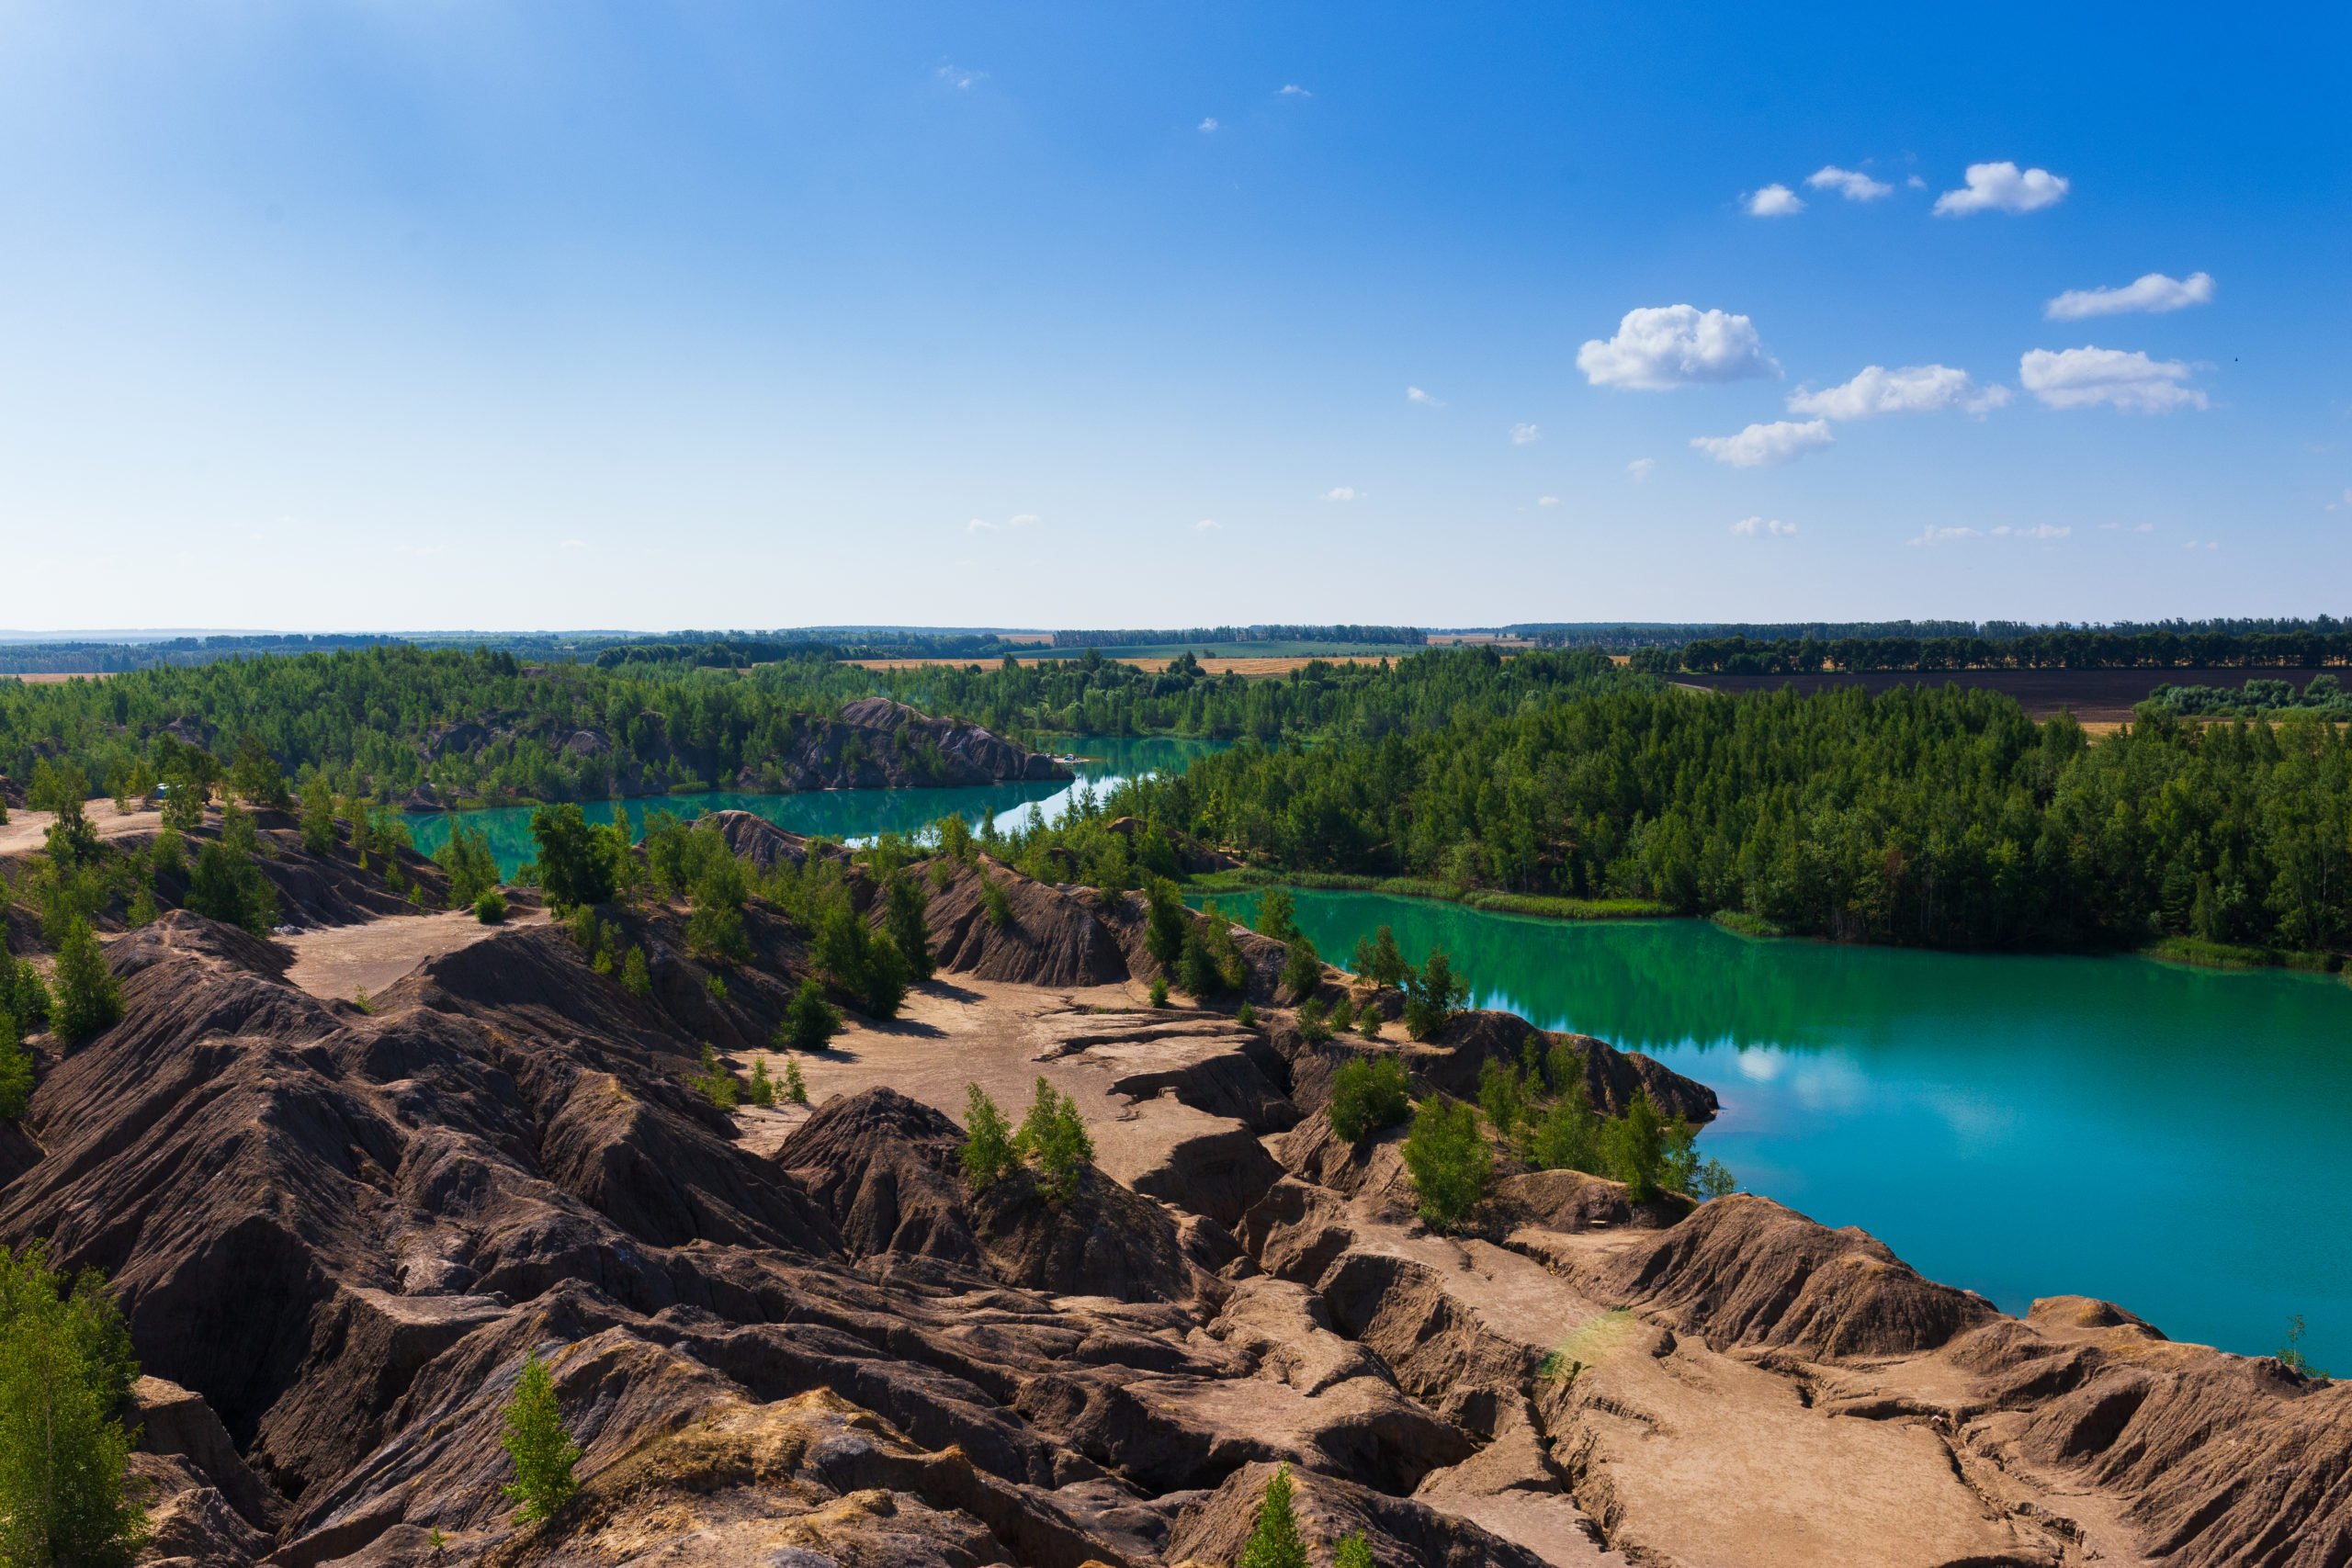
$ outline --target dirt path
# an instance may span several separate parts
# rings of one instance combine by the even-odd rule
[[[544,911],[516,911],[503,927],[484,926],[466,910],[430,915],[390,917],[362,924],[310,931],[278,940],[297,955],[288,976],[293,984],[322,999],[352,998],[361,988],[377,995],[427,960],[459,950],[507,928],[548,923]]]
[[[139,833],[153,833],[161,827],[161,809],[143,809],[119,814],[110,801],[94,799],[85,806],[85,814],[102,840]],[[0,855],[40,850],[55,815],[48,812],[11,808],[8,822],[0,825]]]

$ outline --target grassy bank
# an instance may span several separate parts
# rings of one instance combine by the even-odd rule
[[[1762,917],[1738,910],[1718,910],[1710,917],[1713,923],[1736,935],[1757,940],[1766,940],[1784,937],[1788,934],[1782,927]]]
[[[2246,970],[2276,968],[2323,974],[2338,972],[2343,966],[2340,955],[2225,943],[2184,936],[2165,937],[2142,949],[2143,955],[2164,962],[2225,970]]]
[[[1486,911],[1566,920],[1584,920],[1666,918],[1675,912],[1663,904],[1645,899],[1592,899],[1516,894],[1460,886],[1435,879],[1405,877],[1382,878],[1336,874],[1300,873],[1276,874],[1250,867],[1193,876],[1186,881],[1185,891],[1204,894],[1246,891],[1274,885],[1314,890],[1367,892],[1453,903]]]

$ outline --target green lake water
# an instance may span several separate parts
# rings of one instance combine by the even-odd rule
[[[1060,738],[1051,743],[1059,750],[1082,757],[1076,782],[1044,781],[950,788],[820,791],[784,795],[761,795],[718,791],[584,805],[585,815],[594,823],[611,822],[616,808],[626,809],[635,830],[641,833],[646,814],[665,809],[685,819],[714,810],[739,809],[754,813],[797,834],[856,840],[885,832],[913,833],[956,813],[977,825],[983,817],[994,817],[1003,829],[1017,827],[1034,805],[1051,821],[1086,787],[1103,794],[1125,778],[1144,773],[1181,770],[1192,758],[1226,743],[1163,737],[1130,738]],[[529,827],[533,807],[513,806],[449,813],[411,813],[406,818],[418,850],[430,856],[447,841],[452,815],[486,832],[503,876],[536,856]]]
[[[2305,1354],[2342,1375],[2352,1364],[2352,988],[2337,978],[2192,970],[2134,958],[1983,956],[1740,939],[1702,921],[1557,923],[1387,896],[1297,890],[1298,921],[1328,959],[1344,962],[1358,938],[1389,923],[1409,960],[1442,945],[1486,1005],[1645,1052],[1717,1090],[1724,1111],[1702,1144],[1754,1190],[1832,1225],[1861,1225],[1928,1277],[1978,1291],[2014,1313],[2040,1296],[2076,1292],[2115,1301],[2174,1337],[2252,1354],[2278,1349],[2291,1314],[2306,1318]],[[1245,916],[1254,898],[1220,897],[1221,908]]]

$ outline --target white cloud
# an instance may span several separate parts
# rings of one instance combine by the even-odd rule
[[[1917,190],[1923,190],[1928,188],[1928,183],[1920,175],[1913,174],[1906,177],[1906,186],[1910,188]]]
[[[1751,424],[1731,437],[1693,437],[1690,445],[1724,463],[1741,468],[1777,466],[1833,444],[1834,437],[1825,419],[1801,423],[1785,421]]]
[[[1789,186],[1776,183],[1760,188],[1745,198],[1745,209],[1748,215],[1756,217],[1778,217],[1792,216],[1803,211],[1806,204]]]
[[[1417,386],[1408,386],[1406,391],[1406,396],[1408,401],[1424,406],[1442,408],[1447,406],[1444,402]]]
[[[1801,389],[1787,400],[1791,411],[1848,421],[1888,414],[1958,411],[1978,413],[2007,403],[2011,393],[2003,386],[1978,387],[1965,371],[1939,364],[1888,370],[1877,366],[1867,367],[1849,382],[1816,391]]]
[[[2133,532],[2143,534],[2154,532],[2155,525],[2151,523],[2141,523],[2134,527]],[[2347,497],[2352,497],[2352,491],[2347,491]]]
[[[2071,526],[2044,524],[2028,527],[2016,527],[2007,525],[1998,525],[1990,531],[1994,536],[2009,537],[2032,540],[2048,540],[2070,537],[2072,530]]]
[[[1341,486],[1333,488],[1322,493],[1320,499],[1326,502],[1351,502],[1361,499],[1363,493],[1353,487]]]
[[[1798,525],[1777,519],[1765,519],[1758,516],[1751,516],[1730,525],[1730,532],[1738,536],[1762,536],[1778,538],[1794,536],[1798,532]]]
[[[1966,526],[1943,526],[1928,525],[1924,527],[1921,535],[1908,541],[1913,547],[1931,547],[1947,542],[1984,536],[1979,530]]]
[[[582,550],[589,547],[585,541],[576,538],[568,538],[562,541],[560,547],[568,550]]]
[[[2070,188],[2070,181],[2039,167],[2021,171],[2014,162],[2003,161],[1968,165],[1964,188],[1948,191],[1937,199],[1932,211],[1940,216],[1965,216],[1988,210],[2021,214],[2057,204]]]
[[[935,78],[950,86],[959,89],[967,89],[986,77],[986,72],[967,69],[944,63],[935,72]]]
[[[2049,407],[2062,409],[2086,408],[2107,402],[2122,411],[2151,413],[2209,406],[2205,393],[2185,385],[2191,368],[2182,361],[2153,361],[2146,354],[2086,346],[2061,351],[2031,350],[2020,356],[2020,383]]]
[[[1199,124],[1197,128],[1202,133],[1213,133],[1220,130],[1220,122],[1213,117],[1204,118]]]
[[[1613,339],[1587,341],[1579,350],[1576,362],[1592,384],[1657,390],[1779,375],[1779,366],[1764,353],[1750,318],[1713,309],[1702,311],[1686,303],[1671,306],[1636,309],[1626,313]]]
[[[1216,520],[1204,518],[1198,521],[1193,525],[1195,532],[1221,531],[1222,525]]]
[[[1555,507],[1560,504],[1560,497],[1548,495],[1538,497],[1536,503],[1539,507]]]
[[[998,531],[1000,525],[992,521],[977,517],[969,520],[966,525],[968,533],[978,533]]]
[[[2191,539],[2184,543],[2183,548],[2188,550],[2194,550],[2201,547],[2208,550],[2213,550],[2219,547],[2217,541],[2199,541]]]
[[[2124,287],[2069,290],[2051,299],[2044,310],[2047,320],[2075,320],[2098,316],[2136,312],[2165,313],[2212,301],[2216,288],[2211,274],[2200,271],[2180,280],[2160,273],[2149,273]]]
[[[1812,188],[1834,188],[1849,201],[1867,202],[1882,198],[1892,194],[1894,186],[1874,179],[1861,172],[1844,169],[1833,164],[1825,166],[1807,178],[1805,184]]]
[[[1648,457],[1643,457],[1629,461],[1625,469],[1635,484],[1645,480],[1656,468],[1656,459]]]
[[[1019,528],[1037,525],[1043,520],[1036,514],[1023,513],[1013,515],[1008,520],[1007,526],[1013,528]]]
[[[1297,84],[1285,84],[1279,91],[1278,96],[1293,96],[1306,98],[1315,96],[1311,91]]]
[[[1541,441],[1541,433],[1538,426],[1531,423],[1519,423],[1512,425],[1509,433],[1510,442],[1514,445],[1526,445]]]

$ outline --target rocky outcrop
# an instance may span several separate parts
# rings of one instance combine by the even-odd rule
[[[1031,880],[983,854],[967,865],[949,861],[950,879],[932,893],[926,918],[936,964],[942,971],[1037,986],[1079,987],[1106,984],[1127,978],[1131,973],[1122,942],[1125,916],[1117,901],[1090,888],[1052,886]],[[1000,901],[991,908],[991,886]]]

